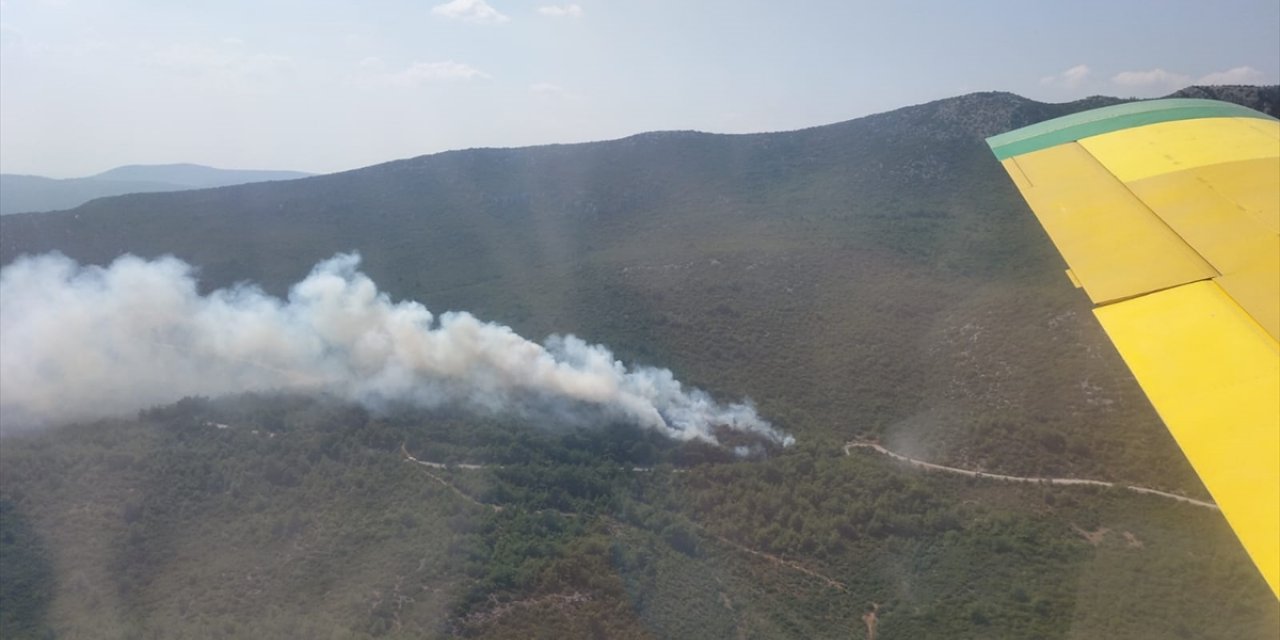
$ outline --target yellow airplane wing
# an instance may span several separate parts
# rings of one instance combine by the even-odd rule
[[[1096,303],[1095,314],[1277,597],[1280,593],[1280,121],[1240,106],[1209,100],[1171,99],[1123,104],[1070,115],[989,138],[988,143],[1068,263],[1068,277]]]

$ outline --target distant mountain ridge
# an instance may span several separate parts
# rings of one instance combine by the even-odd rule
[[[159,182],[176,184],[197,188],[206,188],[265,181],[297,179],[314,175],[309,173],[293,171],[220,169],[202,165],[187,163],[156,165],[127,165],[115,168],[90,177],[91,179],[136,182]]]
[[[160,192],[219,187],[259,182],[297,179],[314,175],[296,171],[222,169],[189,163],[156,165],[128,165],[119,167],[88,177],[64,179],[56,179],[39,176],[15,174],[0,174],[0,215],[58,210],[73,208],[97,198],[135,193]]]

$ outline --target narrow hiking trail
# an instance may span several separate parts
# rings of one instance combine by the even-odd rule
[[[432,479],[443,485],[464,500],[474,505],[490,509],[495,512],[502,512],[503,506],[481,502],[458,488],[454,484],[434,473],[429,469],[445,470],[450,466],[440,463],[421,461],[408,452],[403,442],[399,452],[404,460],[421,466],[424,473]],[[485,469],[486,465],[452,465],[456,468],[465,469]]]
[[[451,482],[431,471],[452,469],[469,470],[478,470],[492,468],[501,468],[501,465],[463,464],[448,464],[417,459],[402,445],[399,452],[403,460],[419,466],[428,477],[444,486],[465,501],[477,506],[489,509],[496,513],[504,509],[503,505],[481,502],[463,491]],[[829,587],[844,591],[848,591],[845,584],[799,563],[765,552],[756,550],[719,535],[712,534],[696,523],[692,523],[706,534],[725,545],[738,551],[753,555],[775,565],[785,567],[821,581]],[[606,515],[602,517],[610,523],[610,527],[626,526],[613,518]],[[562,516],[577,518],[579,514],[555,510],[549,510]],[[650,472],[652,468],[636,467],[631,470],[638,472]]]
[[[719,535],[709,534],[715,539],[725,545],[740,551],[763,559],[773,564],[788,568],[824,582],[829,587],[842,591],[847,591],[847,586],[843,583],[807,567],[795,561],[789,560],[769,553],[756,550]]]
[[[982,478],[1021,483],[1060,486],[1082,485],[1086,486],[1117,487],[1138,493],[1157,496],[1216,511],[1220,508],[1215,504],[1159,490],[1113,482],[1078,478],[1028,477],[990,473],[946,466],[915,459],[892,451],[877,443],[864,441],[851,441],[842,446],[846,456],[850,455],[853,448],[868,449],[916,467],[977,478]]]

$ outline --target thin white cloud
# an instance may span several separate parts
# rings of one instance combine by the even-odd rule
[[[22,34],[15,28],[0,21],[0,45],[5,47],[18,45],[22,40]]]
[[[582,100],[583,96],[576,92],[550,82],[537,82],[528,87],[529,93],[537,99],[545,101],[568,101],[570,102]]]
[[[555,96],[562,95],[566,92],[562,87],[548,82],[541,82],[530,85],[529,90],[532,93],[540,95],[546,95]]]
[[[1222,71],[1210,73],[1200,78],[1196,83],[1203,85],[1229,85],[1252,84],[1260,84],[1264,82],[1265,76],[1261,71],[1249,66],[1241,66]]]
[[[1040,78],[1041,85],[1071,88],[1077,87],[1085,81],[1091,73],[1091,69],[1086,64],[1080,64],[1069,68],[1057,74]]]
[[[1115,84],[1128,87],[1153,87],[1178,88],[1190,84],[1191,76],[1170,72],[1159,67],[1151,70],[1121,72],[1112,77],[1111,81]]]
[[[452,0],[446,3],[435,6],[431,10],[433,14],[439,15],[447,18],[461,20],[467,22],[486,24],[500,23],[509,21],[509,17],[495,9],[483,0]]]
[[[542,15],[557,18],[561,17],[578,18],[583,16],[584,12],[581,6],[577,4],[567,4],[563,5],[547,5],[538,7],[537,12]]]
[[[236,81],[249,78],[267,76],[283,72],[295,65],[291,58],[282,55],[249,51],[241,45],[225,44],[216,47],[193,44],[173,45],[154,50],[151,55],[152,66],[191,79],[201,78],[222,81]]]
[[[449,60],[437,62],[416,62],[401,71],[382,75],[382,79],[389,84],[406,87],[412,87],[434,82],[465,81],[491,78],[489,74],[467,64]]]

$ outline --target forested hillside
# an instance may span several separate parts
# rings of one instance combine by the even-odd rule
[[[1172,500],[1109,489],[1009,483],[922,471],[867,450],[842,451],[847,440],[875,441],[905,456],[991,473],[1114,480],[1204,499],[1206,493],[1063,271],[1064,265],[983,141],[987,135],[1119,100],[1101,97],[1055,106],[1003,93],[979,93],[800,131],[743,135],[661,132],[590,144],[451,151],[306,180],[101,199],[67,212],[0,217],[0,261],[49,250],[101,265],[128,251],[146,257],[173,254],[197,266],[204,290],[249,280],[278,295],[335,252],[358,250],[366,272],[395,298],[419,300],[433,311],[466,310],[533,338],[565,332],[611,346],[621,359],[671,368],[680,379],[720,396],[746,397],[799,444],[745,460],[706,444],[678,444],[622,424],[579,430],[440,410],[377,414],[333,400],[272,395],[186,400],[141,413],[6,439],[0,457],[4,565],[28,588],[2,590],[5,632],[63,637],[728,637],[753,638],[871,637],[1027,638],[1270,637],[1280,620],[1280,608],[1216,511]],[[1189,88],[1275,114],[1278,88]]]
[[[175,194],[142,194],[96,201],[73,211],[0,220],[0,259],[7,263],[20,253],[57,250],[84,262],[105,264],[125,251],[148,257],[171,253],[197,266],[208,289],[248,280],[279,294],[334,252],[357,250],[369,275],[394,297],[419,300],[433,310],[464,309],[533,337],[566,332],[611,345],[624,360],[662,364],[697,386],[756,399],[767,415],[799,435],[839,442],[856,435],[881,437],[912,453],[1004,471],[1034,473],[1075,472],[1200,492],[1194,477],[1090,315],[1087,300],[1063,283],[1061,261],[987,149],[984,136],[1114,100],[1102,98],[1055,106],[993,93],[976,94],[802,131],[734,136],[668,131],[595,144],[449,152],[298,182],[259,184]]]
[[[1279,620],[1275,601],[1217,512],[1160,498],[1110,490],[1017,485],[925,474],[880,456],[802,445],[764,460],[739,461],[718,448],[681,444],[623,425],[565,432],[436,411],[381,417],[331,400],[249,395],[212,401],[195,398],[145,412],[137,419],[80,424],[37,437],[12,437],[0,453],[5,637],[134,638],[200,637],[755,638],[865,637],[870,619],[882,637],[1025,638],[1267,638]],[[444,464],[427,467],[405,456]]]

